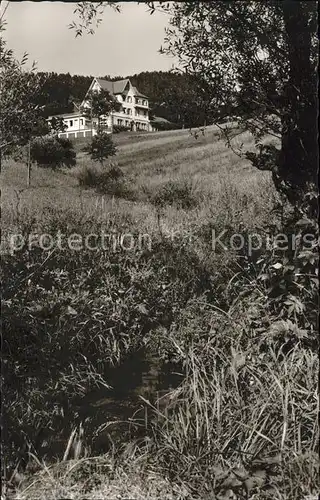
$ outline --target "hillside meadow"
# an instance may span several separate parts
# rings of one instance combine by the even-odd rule
[[[2,204],[4,228],[15,224],[21,211],[28,217],[41,220],[46,211],[55,209],[66,213],[70,211],[80,216],[89,218],[93,216],[97,219],[113,213],[129,214],[141,230],[155,231],[155,210],[145,195],[146,191],[155,192],[168,181],[180,183],[189,183],[197,203],[193,210],[185,212],[170,206],[164,208],[162,219],[162,228],[175,229],[180,227],[187,229],[201,225],[209,218],[220,220],[225,223],[242,223],[249,227],[268,221],[274,201],[275,194],[269,173],[256,171],[247,161],[241,159],[227,147],[224,140],[219,139],[219,130],[213,127],[208,127],[204,135],[200,132],[196,140],[188,130],[182,130],[144,134],[132,133],[114,135],[114,140],[118,148],[118,155],[113,159],[123,171],[134,193],[136,199],[132,201],[97,194],[91,190],[80,189],[77,177],[78,171],[93,163],[81,150],[81,143],[74,146],[78,149],[77,165],[74,169],[55,172],[33,166],[31,187],[27,189],[27,174],[26,165],[8,162],[4,165],[2,176]],[[243,141],[247,146],[250,140],[248,135],[243,134],[235,141],[240,145]]]
[[[180,130],[152,133],[121,133],[113,136],[119,152],[103,167],[92,164],[76,142],[77,164],[73,169],[49,170],[33,165],[30,188],[27,184],[26,165],[5,161],[1,175],[2,213],[3,350],[5,389],[4,403],[6,478],[8,498],[49,498],[216,499],[280,499],[297,500],[314,498],[318,488],[317,427],[317,395],[316,307],[313,295],[302,309],[289,309],[276,296],[286,258],[273,247],[256,244],[283,230],[283,219],[290,211],[275,192],[270,173],[258,171],[236,151],[255,147],[251,136],[234,127],[233,148],[228,148],[219,128],[212,126],[202,130]],[[84,244],[78,250],[66,244],[68,236],[77,234],[82,242],[93,233],[94,249]],[[105,171],[112,168],[115,178],[105,178]],[[301,302],[307,293],[304,286],[298,298]],[[63,234],[63,245],[58,245],[58,233]],[[107,234],[107,246],[103,246],[103,234]],[[214,239],[221,234],[221,244]]]

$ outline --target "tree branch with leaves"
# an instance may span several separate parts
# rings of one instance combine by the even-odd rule
[[[294,206],[298,206],[308,192],[316,190],[318,156],[317,133],[317,47],[317,17],[316,2],[286,0],[282,2],[246,2],[228,1],[171,3],[162,2],[162,8],[171,15],[170,25],[166,32],[164,53],[178,57],[181,66],[189,74],[200,75],[212,91],[212,106],[229,102],[237,113],[240,128],[251,132],[255,140],[256,151],[243,153],[258,169],[271,170],[275,185],[279,192],[283,193]],[[271,144],[270,136],[276,140]]]
[[[0,133],[0,158],[11,154],[16,148],[27,144],[30,139],[36,135],[48,131],[45,120],[42,115],[42,109],[37,102],[39,94],[41,91],[41,82],[39,76],[37,75],[34,63],[30,70],[26,70],[25,66],[28,60],[27,54],[24,55],[21,61],[16,60],[12,50],[7,48],[6,42],[2,35],[5,28],[3,22],[0,26]]]

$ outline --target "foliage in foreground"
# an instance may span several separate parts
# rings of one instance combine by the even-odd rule
[[[174,483],[179,482],[188,489],[190,496],[204,498],[212,492],[223,500],[235,497],[239,499],[258,498],[300,499],[311,493],[316,494],[318,486],[318,413],[317,380],[318,366],[316,325],[317,293],[313,288],[313,306],[304,317],[310,297],[306,288],[296,300],[297,309],[283,297],[281,310],[275,311],[270,296],[282,279],[279,275],[270,290],[264,279],[264,263],[270,270],[276,265],[264,258],[261,271],[249,281],[239,274],[233,282],[239,293],[224,313],[203,300],[190,303],[168,333],[164,333],[162,340],[158,338],[158,355],[168,352],[184,363],[185,380],[167,399],[169,403],[164,412],[153,406],[156,417],[153,430],[154,442],[153,451],[161,470],[165,471]]]
[[[50,450],[51,440],[58,436],[59,432],[68,433],[79,419],[79,405],[83,397],[96,387],[108,386],[111,368],[125,359],[129,354],[138,352],[144,345],[144,338],[148,331],[171,324],[177,310],[184,306],[189,297],[202,291],[209,284],[206,274],[193,251],[182,248],[178,254],[167,242],[154,242],[154,249],[150,250],[148,240],[139,240],[137,233],[134,248],[130,250],[131,241],[118,241],[120,226],[98,226],[92,219],[85,224],[60,214],[59,220],[55,219],[44,230],[53,235],[60,229],[64,233],[86,235],[95,231],[99,235],[104,229],[112,238],[104,242],[98,241],[98,249],[94,251],[84,248],[79,252],[66,249],[45,252],[39,248],[25,249],[3,258],[3,296],[4,334],[3,343],[4,375],[6,383],[6,394],[4,400],[4,414],[6,423],[5,450],[9,460],[18,461],[15,455],[27,442],[36,453],[43,453],[42,443],[46,438]],[[123,220],[121,226],[124,233],[128,222]],[[46,434],[49,428],[55,431],[51,436]]]
[[[94,452],[95,427],[101,424],[81,409],[85,396],[97,387],[110,385],[113,367],[120,366],[131,355],[145,349],[164,366],[169,361],[182,368],[184,379],[179,387],[166,398],[165,409],[152,398],[146,404],[155,414],[139,435],[137,461],[146,473],[156,467],[158,475],[186,492],[184,498],[204,497],[213,491],[220,499],[227,499],[231,490],[239,499],[252,498],[259,492],[259,498],[287,498],[299,500],[316,489],[317,415],[316,382],[317,360],[316,314],[317,310],[316,247],[297,248],[294,269],[287,269],[285,252],[278,249],[257,251],[250,259],[245,251],[226,263],[224,254],[212,273],[209,261],[200,260],[195,250],[184,241],[168,242],[160,237],[148,245],[128,251],[99,248],[95,251],[61,251],[23,250],[3,260],[4,338],[3,347],[5,387],[4,410],[7,431],[5,454],[13,466],[26,461],[25,443],[34,454],[45,455],[60,435],[66,441],[76,427],[83,426],[84,434],[79,438],[86,453]],[[66,233],[99,233],[102,228],[91,220],[86,223],[56,213],[42,230],[53,235],[60,227]],[[110,233],[133,231],[130,216],[102,227]],[[121,464],[121,446],[116,444],[117,462]],[[125,440],[131,437],[122,427],[121,434]],[[282,295],[279,291],[285,278],[286,282]]]
[[[164,410],[161,401],[144,400],[150,411],[146,438],[116,449],[116,454],[92,459],[76,456],[76,460],[55,465],[33,476],[31,490],[26,490],[27,495],[36,490],[42,499],[50,488],[78,499],[85,493],[87,498],[93,498],[105,491],[111,496],[121,491],[125,498],[127,493],[122,489],[124,473],[138,487],[143,478],[153,478],[147,498],[211,498],[212,493],[218,500],[239,499],[281,499],[300,500],[316,494],[318,485],[317,373],[318,369],[318,354],[300,337],[297,329],[292,329],[290,341],[285,323],[275,329],[263,298],[255,303],[249,295],[239,301],[235,300],[227,311],[221,312],[207,302],[205,296],[189,302],[176,316],[175,320],[169,328],[147,336],[148,343],[155,356],[175,358],[182,363],[185,376],[180,386],[167,395]],[[132,498],[140,499],[147,492],[139,487],[130,491]],[[259,281],[253,280],[247,287],[246,292],[259,286],[262,298],[263,287]],[[262,317],[263,328],[256,327]],[[27,487],[27,482],[20,488],[21,493]],[[48,473],[51,478],[49,485],[47,478]]]

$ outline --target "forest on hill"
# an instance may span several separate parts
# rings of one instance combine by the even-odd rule
[[[222,107],[217,111],[210,108],[211,92],[203,86],[199,80],[189,75],[170,72],[152,71],[131,75],[112,77],[105,75],[101,77],[114,81],[125,78],[130,78],[131,82],[144,94],[149,97],[150,113],[151,117],[157,116],[167,119],[178,127],[194,127],[212,123],[218,114],[224,114]],[[42,92],[39,105],[45,106],[44,110],[45,116],[72,112],[75,106],[79,105],[83,99],[92,81],[93,76],[84,76],[50,72],[52,73],[39,73],[43,79]]]

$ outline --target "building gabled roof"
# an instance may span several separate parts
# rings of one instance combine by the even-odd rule
[[[97,81],[103,90],[107,90],[110,94],[122,94],[125,90],[125,89],[129,82],[129,79],[120,80],[116,81],[110,81],[100,78],[96,78]]]
[[[116,81],[111,81],[101,78],[96,78],[97,81],[103,90],[107,90],[110,94],[126,94],[127,92],[127,88],[128,84],[132,86],[133,88],[134,94],[135,96],[144,98],[148,99],[148,97],[138,91],[138,89],[132,85],[129,79],[125,79]]]
[[[138,91],[136,87],[133,87],[134,94],[135,96],[144,98],[148,99],[148,97]]]

